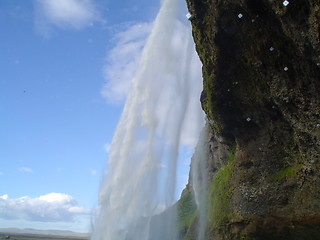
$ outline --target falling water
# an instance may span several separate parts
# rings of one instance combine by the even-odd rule
[[[105,175],[101,186],[99,198],[100,206],[99,213],[93,229],[92,240],[155,240],[159,239],[172,240],[177,238],[175,225],[176,215],[173,205],[176,198],[177,163],[181,146],[185,139],[185,132],[190,131],[190,126],[195,124],[198,134],[203,122],[203,116],[198,99],[200,95],[202,82],[199,60],[195,52],[190,29],[176,20],[178,0],[164,0],[156,19],[151,33],[142,54],[139,67],[132,81],[132,88],[127,98],[124,109],[114,135],[108,157],[108,169]],[[160,214],[164,210],[170,208],[166,213]]]
[[[191,165],[191,182],[198,210],[198,229],[197,240],[205,240],[206,219],[207,215],[206,216],[207,210],[207,193],[206,195],[207,189],[207,170],[206,172],[207,167],[206,163],[207,151],[206,144],[205,144],[207,136],[207,130],[205,126],[200,135],[198,143],[196,147],[195,152],[192,158]]]

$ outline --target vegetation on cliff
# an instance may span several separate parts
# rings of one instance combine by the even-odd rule
[[[208,216],[207,239],[320,239],[320,92],[320,2],[316,0],[295,0],[286,5],[282,1],[266,0],[257,1],[253,0],[187,0],[197,51],[203,64],[203,74],[204,88],[201,98],[202,107],[207,115],[210,131],[207,143],[209,150],[207,162],[208,168]],[[195,220],[190,220],[182,232],[182,238],[192,231]],[[232,156],[233,160],[228,162],[228,156]]]
[[[179,200],[177,208],[178,214],[178,224],[179,222],[178,228],[179,234],[181,239],[186,240],[191,240],[196,238],[197,226],[197,221],[198,213],[196,204],[194,199],[193,192],[191,189],[185,189],[180,200]]]

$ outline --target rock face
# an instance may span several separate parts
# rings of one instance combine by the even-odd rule
[[[203,64],[204,89],[201,98],[202,107],[207,115],[209,128],[208,147],[208,209],[206,239],[320,239],[320,0],[293,0],[289,1],[275,0],[187,0],[197,51]]]

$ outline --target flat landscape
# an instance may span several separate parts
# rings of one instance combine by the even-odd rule
[[[72,237],[58,236],[46,235],[28,234],[19,234],[11,233],[13,234],[5,233],[0,233],[0,240],[85,240],[89,238],[83,237]]]

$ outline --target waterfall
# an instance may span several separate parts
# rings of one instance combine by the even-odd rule
[[[207,211],[207,169],[206,161],[207,155],[206,143],[207,133],[207,125],[202,131],[200,135],[198,143],[196,147],[195,152],[192,158],[191,165],[191,184],[194,192],[195,200],[197,205],[198,211],[198,229],[197,240],[205,240],[206,219],[207,217],[206,213]]]
[[[203,123],[203,114],[200,107],[199,98],[202,86],[201,65],[195,51],[190,29],[177,20],[177,8],[178,0],[163,0],[151,33],[143,50],[139,66],[132,82],[132,87],[127,99],[120,119],[114,134],[108,158],[108,167],[101,185],[99,197],[100,208],[91,237],[92,240],[176,240],[177,236],[175,224],[176,214],[173,205],[176,199],[177,164],[181,147],[185,139],[185,132],[190,131],[190,126],[200,131]],[[172,208],[165,213],[161,214],[167,208]]]

